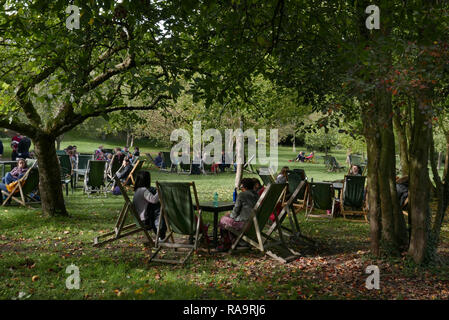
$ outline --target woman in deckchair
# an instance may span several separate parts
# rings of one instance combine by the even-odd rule
[[[275,183],[286,183],[287,181],[288,172],[289,168],[290,167],[286,166],[282,168],[279,174],[276,179]]]
[[[157,189],[151,186],[151,177],[149,171],[139,171],[137,174],[134,189],[133,203],[137,213],[145,226],[149,229],[152,229],[157,235],[157,229],[160,222],[161,224],[160,237],[159,241],[161,241],[165,238],[166,228],[164,221],[161,217],[160,203]]]
[[[355,165],[354,164],[351,168],[349,175],[354,176],[361,176],[361,171],[359,166]]]
[[[123,182],[124,182],[131,172],[133,168],[129,158],[127,156],[123,161],[122,165],[116,174],[117,177]],[[113,192],[116,185],[115,184],[115,180],[111,189]],[[132,183],[130,182],[132,181],[128,180],[128,184]]]
[[[304,160],[309,161],[311,161],[314,157],[314,152],[312,151],[307,157],[306,156]]]
[[[12,169],[10,173],[9,171],[2,180],[2,183],[6,184],[10,184],[12,182],[16,181],[22,177],[27,171],[28,170],[25,159],[19,159],[17,162],[17,166]]]
[[[238,194],[233,211],[227,214],[221,218],[219,224],[222,244],[216,249],[219,251],[228,251],[231,247],[232,242],[234,237],[232,233],[227,230],[229,227],[238,231],[242,229],[246,222],[250,217],[253,209],[259,198],[257,193],[254,189],[254,181],[250,178],[245,178],[241,180],[240,188],[241,192]]]

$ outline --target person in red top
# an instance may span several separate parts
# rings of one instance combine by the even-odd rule
[[[22,139],[22,137],[20,133],[16,133],[16,135],[12,138],[11,143],[12,152],[11,154],[11,158],[14,162],[17,158],[17,151],[19,143]]]

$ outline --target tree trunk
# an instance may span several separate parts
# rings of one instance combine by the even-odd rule
[[[61,135],[56,138],[56,150],[60,150],[60,146],[62,141],[64,137],[64,134]]]
[[[390,115],[392,111],[391,95],[380,90],[378,99],[379,109],[379,117],[380,123],[379,127],[381,142],[380,162],[379,164],[380,170],[378,171],[379,179],[379,190],[381,203],[382,237],[387,250],[391,251],[394,254],[398,254],[405,250],[407,245],[407,232],[402,212],[399,208],[399,203],[397,195],[395,179],[396,174],[395,169],[395,142],[393,130],[393,124]]]
[[[440,170],[441,169],[442,161],[442,157],[443,153],[441,151],[438,153],[438,157],[437,170]]]
[[[409,249],[409,253],[417,264],[426,262],[429,257],[428,255],[429,251],[428,245],[430,225],[429,190],[429,176],[428,172],[429,144],[430,130],[425,123],[426,119],[425,115],[420,112],[419,108],[419,103],[415,104],[414,120],[414,124],[412,132],[410,151],[409,199],[409,213],[411,216],[411,237]]]
[[[68,215],[65,205],[62,191],[60,167],[58,158],[56,154],[55,143],[55,138],[48,135],[38,134],[33,140],[35,147],[35,153],[37,158],[39,171],[39,178],[40,180],[39,187],[43,213],[52,216],[64,215],[63,216]]]
[[[405,128],[402,124],[400,120],[398,115],[395,113],[393,117],[393,121],[394,125],[398,138],[400,155],[401,171],[401,175],[404,176],[408,176],[409,172],[408,146],[406,133],[406,129]]]
[[[293,153],[297,154],[296,153],[296,142],[295,144],[296,140],[295,142],[296,138],[296,130],[294,130],[293,137],[293,147],[292,149]]]
[[[381,225],[382,226],[380,222],[381,212],[379,192],[379,176],[378,178],[380,148],[378,139],[374,136],[366,136],[368,160],[367,183],[368,193],[367,193],[369,208],[370,235],[371,251],[373,255],[380,256]]]
[[[243,164],[242,162],[244,158],[244,143],[243,138],[236,138],[236,159],[237,163],[235,181],[235,188],[239,188],[240,184],[243,174]],[[240,117],[240,127],[241,133],[243,136],[243,119],[244,118]]]

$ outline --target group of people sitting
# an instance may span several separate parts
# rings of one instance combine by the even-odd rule
[[[230,168],[231,164],[227,163],[226,162],[226,156],[224,151],[222,151],[221,156],[221,160],[217,162],[213,162],[211,165],[211,172],[222,172],[226,171],[226,168]],[[192,162],[191,174],[201,174],[201,169],[204,169],[204,164],[208,162],[206,158],[207,154],[205,152],[201,158],[201,163],[198,163]],[[163,156],[162,152],[159,152],[157,156],[154,159],[154,163],[157,167],[162,168],[166,167],[163,160]],[[234,160],[234,168],[237,165]],[[200,155],[198,155],[199,159]]]
[[[300,162],[304,162],[313,159],[314,155],[314,154],[313,150],[308,156],[306,156],[304,151],[300,151],[296,158],[292,160],[288,160],[291,162],[291,161]]]
[[[104,149],[102,145],[100,145],[95,151],[94,159],[97,160],[105,160],[109,162],[111,161],[114,155],[116,155],[119,159],[121,163],[126,156],[132,163],[136,161],[136,159],[140,156],[140,152],[139,147],[134,147],[134,152],[130,152],[128,147],[126,145],[123,149],[119,147],[114,148],[111,153],[109,150]]]

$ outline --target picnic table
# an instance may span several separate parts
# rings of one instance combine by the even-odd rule
[[[199,204],[200,209],[204,212],[210,212],[214,213],[214,220],[213,239],[215,247],[218,243],[218,215],[220,212],[229,211],[233,209],[235,204],[233,203],[235,202],[218,202],[218,206],[214,206],[213,200],[208,202],[204,202]]]

